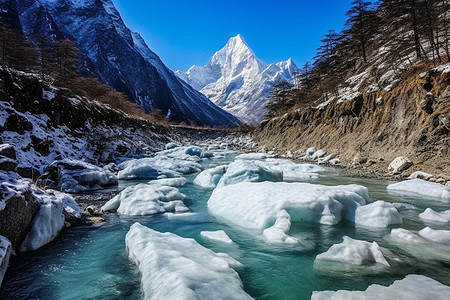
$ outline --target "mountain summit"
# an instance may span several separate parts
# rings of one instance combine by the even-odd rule
[[[126,94],[130,100],[136,103],[148,112],[158,108],[173,121],[192,123],[200,125],[213,125],[236,126],[240,123],[235,117],[216,106],[203,95],[181,80],[170,70],[163,63],[160,59],[146,44],[140,35],[127,28],[111,0],[0,0],[0,4],[15,8],[23,32],[37,44],[36,37],[43,38],[51,41],[66,38],[74,41],[80,52],[79,70],[83,75],[97,77],[103,82],[115,89]]]
[[[229,39],[225,47],[215,53],[206,65],[202,67],[193,65],[187,72],[176,71],[175,73],[182,79],[201,92],[219,106],[236,116],[242,121],[249,124],[257,124],[263,119],[265,112],[265,105],[272,91],[275,84],[284,81],[292,83],[295,75],[299,73],[299,69],[291,59],[274,64],[267,64],[258,58],[245,41],[241,34]]]

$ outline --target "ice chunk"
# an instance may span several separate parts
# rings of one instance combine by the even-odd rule
[[[131,227],[125,238],[126,245],[130,259],[137,265],[142,274],[141,283],[144,299],[253,299],[243,291],[243,285],[238,274],[234,269],[243,266],[226,254],[216,253],[202,246],[192,239],[183,238],[171,233],[161,233],[148,228],[136,222]]]
[[[260,164],[256,161],[246,160],[237,160],[229,165],[226,172],[219,181],[217,185],[218,187],[235,184],[241,182],[254,182],[273,181],[277,182],[283,180],[283,174],[281,171],[266,167]]]
[[[435,211],[431,208],[427,208],[424,212],[419,214],[419,217],[424,221],[436,222],[445,223],[450,222],[450,210],[447,210],[440,213]]]
[[[371,285],[364,291],[347,291],[343,290],[335,291],[314,291],[310,300],[320,300],[331,299],[335,300],[360,299],[405,299],[412,300],[435,299],[450,299],[450,287],[442,284],[432,279],[422,275],[408,275],[402,280],[397,280],[391,285],[387,287],[375,284]]]
[[[420,179],[412,179],[388,185],[387,190],[391,192],[403,194],[407,194],[418,195],[446,200],[450,200],[450,187],[446,186],[436,183],[430,182]]]
[[[277,214],[275,224],[271,227],[268,228],[263,231],[264,236],[269,243],[274,243],[283,244],[281,243],[290,244],[297,244],[301,242],[297,238],[287,235],[289,231],[291,226],[290,215],[285,211],[287,210],[282,210]]]
[[[312,156],[316,151],[316,148],[315,147],[311,147],[306,150],[306,155]]]
[[[161,185],[176,187],[181,187],[187,184],[187,179],[183,177],[177,177],[175,178],[166,178],[149,181],[148,184]]]
[[[180,193],[178,189],[174,187],[144,184],[139,184],[137,185],[128,187],[119,194],[107,202],[101,209],[102,211],[117,210],[118,213],[128,215],[148,215],[169,212],[185,212],[189,209],[183,204],[184,195]]]
[[[229,244],[232,244],[233,242],[226,233],[226,232],[222,230],[217,230],[219,231],[203,231],[199,234],[204,237],[213,240],[218,241]]]
[[[267,154],[265,153],[243,153],[245,154],[241,154],[237,156],[236,155],[236,159],[247,160],[262,160],[267,158]]]
[[[171,143],[167,143],[165,146],[165,149],[168,150],[176,148],[181,146],[180,144],[173,142],[169,142]]]
[[[325,155],[326,153],[326,151],[319,149],[321,150],[318,150],[311,155],[312,160],[313,159],[317,159]]]
[[[410,179],[428,179],[432,177],[433,177],[433,175],[425,172],[419,171],[415,171],[407,178]]]
[[[315,263],[320,260],[327,261],[335,261],[342,262],[347,264],[360,265],[360,266],[365,265],[378,263],[386,266],[390,266],[386,260],[377,243],[375,242],[370,243],[370,242],[358,240],[353,239],[347,236],[343,236],[343,243],[332,245],[327,252],[317,255],[316,258]]]
[[[243,182],[233,185],[218,187],[214,190],[208,201],[208,207],[211,213],[243,227],[252,228],[263,230],[273,226],[283,215],[278,214],[284,210],[290,215],[291,221],[308,221],[331,225],[339,222],[343,216],[347,220],[354,221],[356,207],[372,201],[368,194],[367,188],[357,185],[327,186],[304,183],[264,182],[256,183]]]
[[[214,168],[208,169],[203,171],[199,174],[197,176],[194,180],[193,182],[197,185],[206,188],[212,188],[216,187],[219,181],[225,173],[227,169],[227,165],[222,165]]]
[[[6,270],[9,264],[9,259],[12,253],[12,246],[10,241],[6,238],[0,235],[0,286],[1,288],[2,281],[6,272]]]
[[[263,166],[283,172],[283,180],[288,181],[295,181],[314,178],[319,178],[319,173],[324,171],[325,169],[317,165],[311,164],[299,164],[294,162],[290,160],[282,159],[269,158],[264,161],[256,162]]]
[[[356,209],[355,222],[356,224],[365,226],[374,227],[386,227],[390,225],[397,224],[402,224],[402,217],[395,207],[395,206],[389,203],[382,201],[377,201],[367,205],[361,206]]]
[[[63,159],[65,160],[56,161],[49,165],[45,170],[43,177],[48,179],[57,178],[56,184],[56,188],[65,192],[76,193],[84,191],[99,189],[103,187],[109,186],[117,184],[117,177],[109,171],[86,162],[69,159]]]
[[[450,243],[450,230],[434,230],[429,227],[425,227],[425,228],[419,231],[418,234],[426,239],[434,242],[443,243]]]

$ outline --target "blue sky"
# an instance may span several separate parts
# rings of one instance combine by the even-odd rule
[[[298,0],[236,0],[220,1],[192,0],[188,1],[172,0],[113,0],[125,23],[131,30],[139,32],[153,51],[157,53],[166,65],[174,71],[179,69],[185,71],[192,65],[205,65],[213,54],[224,46],[229,38],[240,33],[259,58],[268,63],[272,63],[291,58],[300,66],[313,57],[320,41],[330,28],[340,31],[346,19],[345,12],[351,7],[351,0],[312,0],[308,1]]]

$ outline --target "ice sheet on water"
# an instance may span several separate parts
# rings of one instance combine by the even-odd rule
[[[420,179],[412,179],[388,185],[387,188],[388,192],[392,192],[401,194],[418,195],[449,201],[450,201],[450,187],[446,186],[436,183],[430,182]]]
[[[283,211],[290,215],[290,221],[307,221],[331,225],[337,223],[343,218],[354,222],[356,208],[372,201],[368,194],[367,188],[358,185],[325,186],[306,183],[263,182],[259,183],[242,182],[240,183],[216,188],[208,200],[208,209],[214,215],[244,227],[263,230],[275,226],[276,231],[272,230],[265,233],[266,238],[275,241],[276,236],[286,239],[283,234],[289,232],[290,224]]]
[[[397,224],[402,224],[402,217],[393,204],[388,203],[383,201],[378,201],[356,208],[355,223],[359,225],[371,227],[386,227],[390,225]]]
[[[401,299],[415,300],[432,299],[450,299],[450,287],[442,284],[432,279],[422,275],[408,275],[402,280],[397,280],[391,285],[387,287],[375,284],[371,285],[364,291],[347,291],[343,290],[335,291],[314,291],[310,300],[321,300],[332,299],[336,300],[359,299],[384,299],[388,300]]]
[[[437,212],[430,208],[427,208],[425,211],[419,214],[419,217],[424,221],[439,223],[446,223],[450,222],[450,210],[448,210],[441,212]]]
[[[226,233],[226,232],[222,230],[217,230],[219,231],[202,231],[200,232],[201,236],[202,236],[211,240],[222,242],[228,244],[232,244],[233,242],[230,238]]]
[[[284,159],[269,158],[265,160],[258,163],[269,168],[281,171],[283,172],[283,181],[297,181],[306,179],[317,178],[319,177],[320,173],[324,171],[325,169],[317,165],[309,164],[299,164],[294,162],[290,160]]]
[[[181,187],[187,184],[187,179],[183,177],[176,177],[174,178],[165,178],[153,180],[148,182],[148,184],[161,185],[176,187]]]
[[[432,229],[429,227],[425,227],[425,228],[419,231],[418,234],[428,240],[434,242],[450,244],[450,230],[436,230]]]
[[[215,188],[217,185],[219,181],[225,173],[227,169],[228,165],[223,165],[213,168],[204,170],[199,174],[197,176],[194,180],[193,183],[204,188]]]
[[[268,157],[267,153],[244,153],[237,156],[236,155],[236,159],[247,160],[263,160],[267,158],[269,158]]]
[[[267,167],[263,165],[258,161],[248,160],[237,160],[230,164],[227,169],[225,173],[219,181],[217,185],[219,187],[229,185],[231,185],[242,182],[258,182],[269,181],[278,182],[283,180],[283,175],[282,171]]]
[[[243,291],[243,285],[235,269],[243,265],[226,254],[216,253],[202,246],[192,239],[183,238],[171,233],[161,233],[136,223],[130,229],[125,238],[126,245],[130,259],[139,267],[142,275],[141,284],[145,299],[253,299]]]
[[[184,195],[180,193],[178,189],[174,187],[152,184],[140,184],[128,187],[106,203],[101,209],[102,211],[117,210],[118,213],[128,215],[149,215],[167,212],[187,212],[188,208],[183,204]]]

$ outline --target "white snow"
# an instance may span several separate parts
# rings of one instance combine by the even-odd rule
[[[327,152],[321,149],[319,150],[318,150],[312,154],[311,158],[313,159],[317,159],[325,155],[326,153]]]
[[[292,84],[295,76],[299,73],[299,69],[291,59],[274,64],[269,65],[257,58],[255,54],[249,47],[241,35],[230,38],[226,46],[214,54],[206,66],[201,67],[199,66],[193,66],[186,72],[176,71],[175,74],[201,92],[215,103],[215,104],[238,117],[240,120],[250,124],[257,124],[263,119],[265,112],[265,104],[273,90],[273,85],[282,81],[288,82]]]
[[[448,210],[441,212],[437,212],[430,208],[427,208],[424,212],[420,213],[419,216],[423,221],[446,223],[450,222],[450,210]]]
[[[106,203],[101,209],[102,211],[117,210],[118,213],[128,215],[149,215],[167,212],[187,212],[188,209],[183,202],[185,195],[181,194],[177,188],[169,186],[162,186],[154,184],[138,184],[127,188]]]
[[[327,186],[304,183],[264,182],[258,183],[242,182],[240,183],[216,188],[208,200],[208,209],[213,215],[243,227],[252,228],[262,230],[273,227],[263,235],[270,240],[276,240],[278,235],[279,240],[286,240],[284,234],[288,232],[290,227],[290,221],[306,221],[332,225],[337,223],[343,218],[354,222],[356,208],[372,201],[368,194],[367,188],[357,185]],[[290,220],[287,216],[283,211],[290,215]]]
[[[198,174],[196,178],[194,179],[193,183],[199,186],[206,188],[215,188],[217,185],[219,181],[225,173],[227,169],[228,165],[221,165],[214,168],[208,169],[207,169]]]
[[[390,265],[386,260],[377,243],[375,242],[370,243],[370,242],[358,240],[353,239],[347,236],[343,236],[343,243],[332,245],[327,251],[316,256],[315,262],[320,260],[329,261],[336,261],[349,264],[358,265],[362,265],[373,264],[378,263],[389,267]]]
[[[239,155],[238,156],[237,154],[236,159],[247,160],[262,160],[267,158],[269,156],[265,153],[244,153]]]
[[[387,188],[388,191],[402,194],[417,195],[445,200],[450,201],[450,187],[446,186],[436,183],[430,182],[420,179],[412,179],[388,185]]]
[[[183,177],[176,177],[174,178],[165,178],[153,180],[149,181],[148,184],[161,185],[176,187],[181,187],[187,184],[187,179]]]
[[[299,164],[294,162],[290,160],[284,159],[269,158],[263,161],[258,161],[257,163],[263,166],[283,172],[283,181],[298,181],[306,179],[314,179],[319,177],[320,173],[324,171],[325,169],[317,165],[309,164]]]
[[[382,201],[378,201],[362,206],[361,206],[356,209],[355,220],[355,224],[372,227],[386,227],[390,225],[397,224],[402,224],[402,217],[393,204]]]
[[[232,244],[233,242],[226,233],[226,232],[222,230],[217,230],[219,231],[202,231],[200,232],[201,236],[202,236],[211,240],[222,242],[228,244]]]
[[[422,275],[408,275],[402,280],[397,280],[391,285],[387,287],[376,284],[371,285],[364,291],[348,291],[344,290],[334,291],[314,291],[310,300],[325,300],[330,299],[337,300],[360,299],[358,300],[380,299],[391,300],[406,299],[411,300],[436,299],[450,299],[450,287],[442,284],[437,281]]]
[[[56,95],[55,94],[54,92],[50,91],[43,90],[42,93],[42,97],[45,101],[46,100],[50,101],[54,99]]]
[[[243,291],[243,285],[238,274],[234,269],[243,265],[226,254],[216,253],[202,246],[192,239],[183,238],[171,233],[160,233],[135,222],[131,227],[125,238],[126,245],[130,260],[137,265],[142,275],[141,284],[144,299],[253,299]]]
[[[235,184],[241,182],[255,182],[272,181],[277,182],[283,180],[283,172],[263,165],[259,161],[247,160],[237,160],[230,164],[227,169],[225,173],[219,181],[217,185],[218,187]]]
[[[434,242],[450,244],[450,230],[436,230],[432,229],[429,227],[425,227],[425,228],[419,231],[418,234],[426,239]]]

